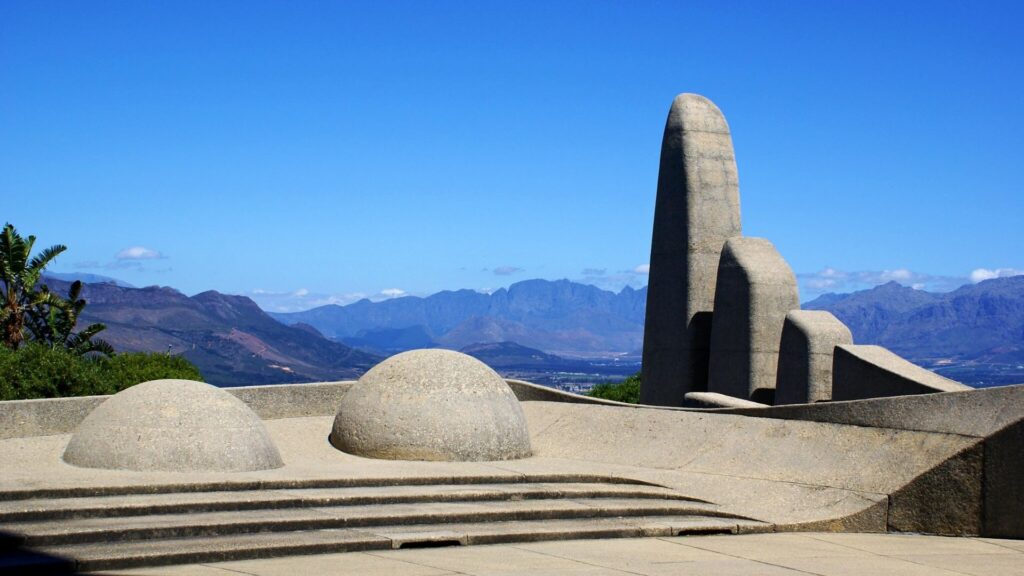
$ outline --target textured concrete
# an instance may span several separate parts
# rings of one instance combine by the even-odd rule
[[[775,404],[798,404],[832,400],[832,381],[833,353],[836,345],[853,344],[852,335],[848,327],[827,311],[801,310],[791,310],[786,316],[781,336],[776,387]]]
[[[808,533],[802,534],[759,534],[720,536],[580,540],[333,554],[223,562],[104,572],[109,575],[224,576],[243,574],[254,576],[290,576],[301,574],[388,576],[399,574],[408,576],[548,574],[675,576],[699,575],[746,576],[839,576],[877,574],[895,574],[911,576],[1024,576],[1024,547],[1017,541],[913,535]]]
[[[773,403],[781,335],[787,313],[800,307],[794,273],[770,241],[758,238],[733,238],[726,242],[719,261],[711,342],[711,352],[708,391],[769,404]]]
[[[0,522],[48,552],[78,559],[85,566],[149,564],[388,548],[431,538],[476,545],[498,542],[753,531],[878,531],[907,529],[962,534],[977,533],[983,483],[981,439],[962,435],[747,417],[707,412],[533,401],[522,403],[535,455],[525,459],[482,462],[434,462],[367,459],[335,450],[326,439],[332,417],[268,419],[266,428],[286,459],[282,469],[235,473],[130,472],[72,467],[60,462],[67,435],[18,438],[0,441],[0,460],[8,464],[0,478]],[[995,426],[1014,417],[993,414],[986,425]],[[984,401],[975,403],[979,415],[987,412]]]
[[[342,399],[331,434],[332,443],[341,450],[366,457],[405,460],[476,461],[522,458],[530,455],[529,436],[520,403],[504,380],[482,362],[467,355],[447,350],[433,349],[406,352],[387,359],[368,371]]]
[[[1024,466],[1024,385],[985,389],[818,404],[785,406],[756,409],[731,409],[724,412],[772,418],[842,423],[856,426],[938,432],[977,438],[983,442],[983,473],[971,461],[977,454],[959,456],[945,466],[945,477],[960,477],[955,483],[958,496],[951,494],[948,486],[937,489],[929,487],[930,479],[926,477],[906,488],[900,498],[894,498],[893,505],[899,507],[905,504],[928,506],[944,510],[947,514],[965,519],[979,514],[978,507],[970,502],[979,487],[983,504],[980,533],[998,537],[1024,538],[1024,491],[1020,479]],[[909,526],[903,519],[893,526]],[[981,483],[977,488],[972,476],[977,476]]]
[[[983,447],[981,443],[976,443],[931,469],[919,475],[906,485],[891,493],[887,522],[889,530],[901,532],[920,532],[943,535],[977,535],[983,533]]]
[[[74,430],[86,416],[107,399],[106,395],[68,398],[8,401],[0,402],[0,439],[68,433]]]
[[[340,401],[356,381],[335,381],[310,383],[267,385],[223,388],[224,391],[237,397],[251,407],[260,418],[265,420],[285,418],[335,415]],[[10,401],[0,402],[0,439],[8,438],[71,433],[93,409],[110,396],[90,396],[53,399]],[[507,379],[506,382],[520,401],[538,400],[560,402],[618,405],[622,403],[579,395],[515,379]]]
[[[871,345],[841,345],[836,347],[833,360],[833,400],[851,400],[966,390],[971,388],[918,366],[882,347]]]
[[[225,390],[249,405],[262,420],[272,419],[326,415],[334,415],[341,400],[355,382],[350,381],[273,385],[225,388]]]
[[[988,436],[1024,418],[1024,385],[1016,385],[941,393],[800,405],[791,405],[752,409],[745,408],[721,410],[715,413],[743,415],[756,417],[844,424],[863,427],[884,428],[953,434],[978,438]]]
[[[249,407],[237,398],[212,385],[186,380],[158,380],[143,383],[124,390],[106,400],[84,419],[70,439],[63,457],[66,462],[77,466],[117,470],[202,472],[209,471],[251,471],[281,467],[283,462],[263,423]]]
[[[537,456],[713,474],[722,482],[729,476],[821,486],[864,493],[889,494],[910,483],[920,475],[979,443],[977,439],[953,435],[869,428],[811,422],[785,421],[680,411],[632,410],[614,407],[529,402],[525,408],[531,424],[553,417],[555,421],[532,433],[532,443]],[[724,493],[709,499],[723,503]],[[705,494],[691,493],[695,497],[707,499]]]
[[[641,401],[646,404],[680,406],[687,391],[706,391],[711,317],[715,295],[715,281],[720,253],[725,240],[741,233],[737,169],[728,125],[719,109],[709,99],[693,94],[679,94],[671,106],[663,135],[652,240],[644,341]]]
[[[984,457],[984,525],[982,533],[989,536],[1024,539],[1024,484],[1021,477],[1024,472],[1024,419],[1020,419],[1000,430],[985,440]],[[1015,410],[1021,410],[1019,403]]]
[[[721,394],[710,392],[693,392],[686,394],[683,407],[692,408],[758,408],[767,407],[768,405]]]

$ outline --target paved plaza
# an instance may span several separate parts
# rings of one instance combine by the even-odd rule
[[[942,576],[951,575],[996,576],[1024,575],[1024,541],[977,538],[955,538],[915,535],[885,534],[792,533],[569,541],[332,554],[163,567],[106,572],[111,575],[225,576],[242,574],[256,576],[294,576],[299,574],[439,576],[453,574],[482,575],[642,575],[791,576],[802,575],[835,576],[860,575]]]

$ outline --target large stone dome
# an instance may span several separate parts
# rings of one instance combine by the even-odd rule
[[[82,467],[142,471],[222,472],[265,470],[283,466],[282,460],[262,421],[246,404],[226,391],[204,383],[186,380],[156,380],[133,386],[110,397],[85,418],[72,435],[63,457],[67,463]]]
[[[431,349],[405,352],[385,360],[366,373],[343,398],[334,422],[331,443],[340,450],[362,456],[386,459],[453,461],[503,460],[527,457],[531,451],[525,418],[518,400],[503,379],[485,364],[467,355],[447,350]]]

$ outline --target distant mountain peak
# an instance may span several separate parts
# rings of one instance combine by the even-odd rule
[[[488,294],[466,289],[453,291],[447,290],[425,297],[412,296],[378,302],[361,301],[345,306],[320,307],[298,313],[271,313],[273,317],[287,324],[302,322],[313,326],[326,336],[370,350],[396,350],[415,342],[426,342],[423,338],[415,339],[409,329],[419,326],[432,342],[455,349],[475,343],[513,340],[527,347],[576,356],[604,356],[609,353],[629,353],[641,348],[647,289],[623,289],[618,293],[564,279],[556,280],[531,279],[517,282]]]
[[[957,372],[943,371],[945,375],[970,383],[990,382],[1013,383],[1024,381],[1024,374],[1015,366],[1024,365],[1024,276],[992,279],[963,286],[950,293],[933,293],[913,289],[893,282],[845,295],[826,294],[804,305],[805,309],[828,310],[849,327],[857,343],[882,345],[911,360],[928,367],[957,366]]]

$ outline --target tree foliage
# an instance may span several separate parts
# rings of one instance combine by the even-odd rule
[[[0,294],[2,301],[0,308],[0,337],[5,346],[15,349],[19,347],[25,339],[25,323],[36,311],[54,305],[58,299],[48,290],[40,290],[36,288],[45,267],[58,255],[67,249],[64,245],[55,245],[45,249],[34,257],[30,258],[35,239],[34,235],[23,238],[18,234],[13,225],[7,223],[0,234]]]
[[[160,379],[184,379],[198,381],[203,381],[203,377],[198,368],[184,357],[160,352],[147,353],[143,352],[134,353],[120,353],[108,358],[98,360],[107,381],[118,390],[143,382]]]
[[[109,343],[94,337],[106,328],[99,322],[75,331],[79,317],[87,303],[81,296],[82,282],[76,281],[71,284],[67,298],[55,294],[41,281],[43,269],[67,248],[59,244],[46,248],[33,257],[34,236],[22,237],[9,222],[0,233],[0,400],[112,394],[143,381],[167,378],[203,380],[199,370],[185,358],[159,353],[115,353]]]
[[[635,404],[639,403],[640,393],[641,376],[639,372],[630,376],[621,382],[615,383],[604,383],[596,385],[589,391],[587,395],[593,397],[622,402]]]
[[[106,327],[102,324],[94,324],[74,333],[79,315],[87,303],[79,296],[83,284],[79,281],[72,282],[67,299],[55,294],[45,285],[39,285],[44,268],[67,248],[63,245],[55,245],[45,249],[35,256],[31,255],[36,238],[31,235],[24,239],[9,222],[0,234],[0,343],[11,349],[17,349],[26,341],[38,342],[55,348],[60,347],[78,355],[93,353],[113,355],[113,348],[107,343],[94,337]]]
[[[199,370],[185,358],[159,353],[120,353],[111,357],[81,356],[63,347],[53,347],[30,341],[16,349],[0,346],[0,400],[10,400],[111,394],[145,381],[168,378],[203,381]]]

